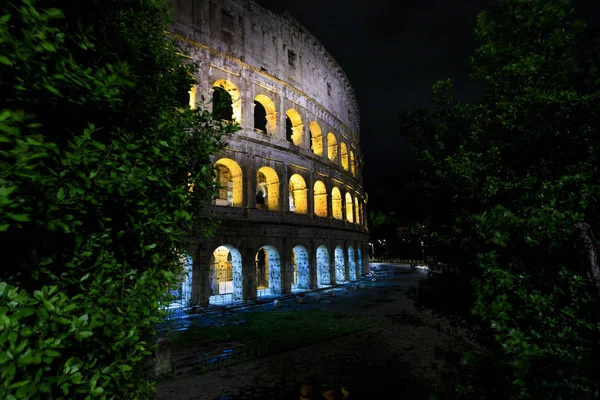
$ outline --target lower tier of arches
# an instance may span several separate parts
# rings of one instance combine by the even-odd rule
[[[188,251],[186,267],[179,284],[171,293],[177,297],[180,306],[198,306],[221,305],[302,292],[358,280],[367,273],[367,246],[368,236],[359,232],[309,227],[286,226],[234,221],[222,221],[215,234],[211,239],[203,239],[200,247]]]

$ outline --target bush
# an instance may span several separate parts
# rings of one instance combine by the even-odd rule
[[[167,288],[181,268],[181,256],[205,234],[202,215],[203,207],[215,191],[210,155],[221,148],[221,135],[234,132],[238,127],[213,120],[209,111],[192,111],[181,99],[193,83],[194,64],[183,64],[176,43],[164,33],[171,21],[167,1],[124,0],[56,1],[14,0],[0,4],[0,153],[0,241],[3,245],[3,267],[0,273],[1,321],[0,346],[0,398],[150,398],[153,388],[142,374],[143,359],[152,353],[154,326],[162,316],[159,308]]]

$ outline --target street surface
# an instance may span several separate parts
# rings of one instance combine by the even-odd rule
[[[323,300],[316,301],[317,293],[308,294],[300,305],[292,300],[284,300],[276,311],[316,308],[347,315],[366,315],[381,319],[377,327],[347,336],[198,375],[190,374],[159,384],[156,398],[160,400],[180,400],[305,399],[397,399],[426,399],[443,374],[453,369],[454,359],[448,365],[447,348],[459,353],[465,344],[453,336],[442,333],[431,326],[446,326],[444,320],[429,314],[420,314],[415,311],[413,303],[406,295],[407,290],[427,274],[422,270],[403,266],[396,269],[394,276],[388,281],[363,281],[366,287],[346,293],[339,289],[334,297],[319,293]],[[272,303],[234,312],[257,311],[274,312]],[[219,317],[207,315],[209,321],[217,322]]]

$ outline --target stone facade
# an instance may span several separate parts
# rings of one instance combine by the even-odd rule
[[[201,248],[195,251],[185,292],[189,293],[186,304],[199,306],[302,291],[356,279],[367,271],[366,197],[362,185],[363,159],[359,142],[359,112],[352,88],[341,68],[318,41],[291,16],[272,13],[251,0],[173,0],[176,18],[172,31],[184,49],[199,65],[196,75],[198,85],[190,91],[191,103],[211,109],[218,99],[226,105],[219,115],[239,123],[243,130],[228,138],[226,149],[216,157],[217,180],[223,186],[208,213],[221,221],[215,236],[203,242]]]

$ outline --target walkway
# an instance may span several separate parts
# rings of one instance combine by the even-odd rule
[[[365,288],[325,297],[325,301],[316,302],[315,293],[307,294],[305,302],[298,304],[291,300],[283,301],[277,311],[283,310],[316,308],[343,314],[367,315],[379,317],[382,322],[377,328],[318,344],[228,367],[201,375],[187,375],[158,385],[157,400],[186,400],[197,399],[210,400],[275,399],[279,400],[296,399],[303,393],[310,399],[326,398],[318,396],[307,396],[310,387],[313,393],[322,393],[330,389],[342,393],[342,388],[349,392],[347,399],[401,398],[414,399],[426,399],[429,393],[424,387],[431,387],[439,377],[440,370],[447,369],[446,361],[438,357],[440,348],[461,349],[461,344],[451,337],[443,334],[423,323],[412,323],[410,315],[416,314],[412,302],[406,295],[407,289],[425,275],[425,271],[400,266],[395,277],[388,282],[365,282]],[[219,318],[227,318],[216,314],[209,318],[203,318],[209,323],[218,323]],[[251,308],[272,312],[272,303]],[[236,310],[240,314],[246,310]]]

